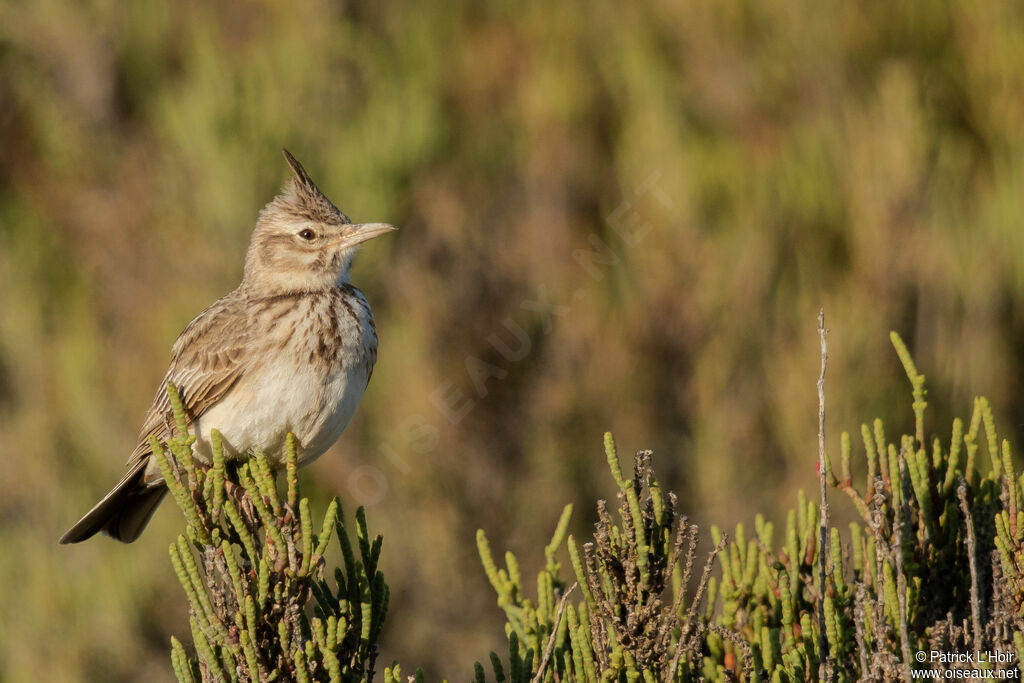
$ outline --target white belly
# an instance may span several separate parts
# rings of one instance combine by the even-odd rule
[[[195,450],[199,459],[208,462],[212,459],[209,430],[217,429],[222,436],[228,458],[244,457],[249,453],[260,450],[273,460],[282,458],[286,435],[290,432],[296,435],[301,449],[299,462],[308,463],[322,455],[339,437],[355,413],[369,379],[361,363],[351,363],[348,368],[338,368],[326,377],[321,376],[309,366],[279,364],[276,368],[239,382],[225,398],[210,408],[193,426],[197,439]]]

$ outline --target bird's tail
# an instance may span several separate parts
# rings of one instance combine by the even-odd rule
[[[148,458],[142,458],[115,487],[60,539],[61,544],[77,543],[86,540],[100,531],[119,541],[129,543],[137,539],[148,523],[168,490],[162,480],[147,482],[144,477]]]

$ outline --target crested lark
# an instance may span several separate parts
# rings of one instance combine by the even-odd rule
[[[382,223],[354,224],[323,195],[294,156],[283,150],[292,174],[283,191],[260,212],[246,255],[243,280],[234,291],[215,302],[188,325],[173,346],[170,366],[145,420],[135,449],[127,463],[128,471],[118,484],[61,538],[61,543],[77,543],[101,531],[123,543],[136,540],[168,491],[148,442],[150,435],[166,442],[173,420],[165,387],[172,381],[179,389],[196,442],[193,448],[198,461],[211,463],[210,429],[220,430],[227,458],[243,458],[257,448],[271,455],[281,453],[286,434],[294,433],[300,445],[299,464],[311,462],[335,442],[355,412],[369,380],[376,359],[377,340],[371,308],[362,293],[348,282],[351,261],[360,243],[396,228]]]

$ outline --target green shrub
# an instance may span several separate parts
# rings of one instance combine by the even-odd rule
[[[615,510],[599,500],[594,536],[581,544],[568,532],[573,506],[566,506],[544,551],[546,561],[531,599],[514,555],[507,552],[499,568],[483,529],[476,535],[481,561],[506,616],[507,657],[492,653],[487,667],[475,663],[476,681],[657,681],[732,680],[811,681],[823,676],[836,681],[910,679],[911,672],[945,668],[919,652],[1002,652],[1010,661],[967,664],[972,668],[1014,671],[1024,650],[1024,479],[1016,474],[1008,440],[999,440],[989,403],[978,397],[969,423],[955,420],[948,440],[925,436],[926,384],[898,335],[891,338],[911,382],[915,432],[890,439],[880,418],[861,427],[865,474],[862,487],[853,483],[851,436],[842,433],[838,475],[826,458],[824,479],[847,496],[860,519],[844,533],[833,527],[818,540],[820,505],[800,494],[778,540],[772,523],[757,515],[752,538],[740,524],[731,536],[711,526],[712,551],[699,563],[699,529],[678,512],[675,494],[663,492],[654,474],[651,451],[637,452],[629,480],[623,473],[614,439],[605,434],[605,457],[618,490]],[[314,535],[307,501],[298,497],[293,440],[289,439],[286,498],[280,498],[272,472],[261,456],[229,472],[218,447],[212,469],[195,466],[189,454],[190,439],[178,437],[168,445],[174,459],[153,444],[188,526],[170,553],[191,605],[194,657],[173,640],[173,663],[179,680],[373,680],[377,640],[387,607],[388,589],[377,566],[382,540],[369,541],[362,509],[356,514],[360,556],[357,562],[336,502],[332,502],[320,533]],[[345,568],[335,570],[336,588],[325,582],[323,553],[335,528],[342,547]],[[398,663],[384,670],[385,683],[403,680]],[[564,577],[559,556],[564,544],[573,571]],[[823,593],[817,572],[821,560],[826,568]],[[989,457],[979,464],[981,446]]]
[[[233,470],[225,463],[219,435],[213,432],[213,467],[205,468],[193,461],[190,450],[194,438],[187,435],[183,410],[175,387],[168,388],[177,424],[177,436],[167,444],[172,459],[155,439],[152,445],[173,496],[186,517],[186,533],[169,547],[172,564],[189,600],[191,630],[195,653],[192,657],[176,639],[172,639],[172,662],[178,681],[314,681],[373,680],[376,646],[387,608],[389,593],[381,572],[376,569],[382,542],[380,535],[370,542],[362,507],[356,513],[359,560],[353,549],[338,500],[331,501],[319,532],[314,534],[308,499],[300,498],[296,469],[296,443],[290,434],[286,445],[286,496],[279,496],[274,475],[261,453]],[[333,532],[339,538],[345,568],[334,569],[334,588],[325,580],[325,554]]]
[[[663,495],[651,470],[649,450],[635,454],[633,479],[624,480],[612,435],[604,437],[610,471],[618,486],[618,520],[614,521],[601,500],[593,539],[579,548],[571,536],[567,548],[584,599],[565,605],[563,623],[554,607],[568,596],[555,559],[572,509],[567,508],[546,551],[548,563],[538,578],[537,601],[527,598],[515,557],[506,553],[506,568],[498,570],[483,531],[477,536],[481,559],[508,619],[511,681],[732,680],[810,681],[818,679],[820,663],[831,681],[909,679],[911,667],[922,671],[942,666],[916,660],[918,653],[996,651],[1014,656],[1012,662],[984,664],[990,669],[1016,669],[1024,650],[1024,528],[1022,482],[1015,473],[1008,441],[999,441],[988,401],[977,398],[968,428],[958,419],[946,444],[938,437],[925,438],[925,385],[901,339],[891,336],[912,385],[915,433],[888,440],[882,420],[861,427],[867,469],[863,489],[852,483],[850,435],[841,435],[839,476],[826,465],[828,483],[848,495],[862,521],[851,524],[845,542],[838,528],[830,528],[824,553],[828,571],[824,595],[817,584],[819,504],[800,493],[796,508],[788,512],[782,543],[776,546],[773,524],[757,516],[752,539],[740,524],[731,538],[712,525],[713,549],[688,605],[687,597],[696,553],[697,528],[677,516],[675,497]],[[496,680],[505,680],[504,668],[493,654],[491,670]],[[988,468],[976,462],[981,442],[987,447]],[[487,681],[484,666],[476,665],[476,680]]]

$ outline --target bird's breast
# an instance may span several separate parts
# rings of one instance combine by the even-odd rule
[[[339,437],[355,413],[369,380],[376,359],[377,340],[372,313],[362,293],[349,284],[328,292],[306,295],[293,302],[287,310],[268,312],[264,324],[255,324],[253,365],[224,399],[209,409],[197,423],[197,451],[208,451],[208,429],[218,428],[230,454],[238,458],[253,450],[261,450],[272,458],[283,453],[284,439],[289,432],[295,433],[301,447],[300,462],[307,463],[322,455]]]

